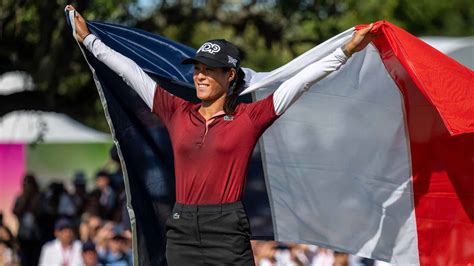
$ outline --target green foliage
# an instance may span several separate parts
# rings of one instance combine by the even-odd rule
[[[471,0],[434,1],[428,0],[368,0],[364,1],[348,0],[295,0],[241,1],[221,0],[183,1],[159,0],[151,1],[154,5],[142,7],[137,0],[78,0],[72,2],[87,19],[124,24],[160,34],[196,48],[206,40],[214,38],[226,38],[241,47],[246,53],[243,64],[258,71],[268,71],[281,65],[327,39],[355,25],[368,23],[379,20],[387,20],[416,35],[464,36],[474,35],[474,5]],[[64,1],[0,0],[0,73],[15,70],[23,70],[32,74],[38,91],[45,94],[43,108],[64,112],[97,128],[108,131],[90,72],[75,42],[66,26],[64,15]],[[16,102],[17,108],[34,108],[22,102]],[[4,114],[2,106],[7,106],[0,95],[0,116]]]
[[[13,101],[11,96],[0,96],[0,116],[15,109],[33,109],[50,110],[67,113],[77,119],[84,121],[90,121],[92,125],[103,130],[108,131],[104,118],[97,115],[102,113],[102,107],[97,107],[98,99],[96,90],[91,78],[91,74],[66,24],[64,10],[65,2],[58,0],[47,1],[17,0],[1,0],[0,5],[0,73],[17,70],[22,70],[31,74],[35,84],[36,94],[32,95],[27,92],[20,93]],[[74,4],[79,11],[84,10],[87,17],[119,23],[133,20],[127,9],[133,0],[123,0],[115,3],[107,0],[81,0]]]

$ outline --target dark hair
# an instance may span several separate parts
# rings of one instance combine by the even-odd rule
[[[82,248],[82,252],[93,251],[93,252],[97,252],[96,249],[95,243],[93,241],[89,240],[87,240],[87,241],[83,243]]]
[[[28,192],[30,193],[35,193],[39,192],[39,186],[36,179],[35,175],[31,173],[29,173],[25,175],[23,180],[23,184],[27,186],[32,190],[30,191]]]
[[[233,114],[237,105],[237,100],[239,95],[245,88],[245,74],[241,68],[239,67],[236,71],[236,76],[229,86],[228,92],[225,101],[224,106],[224,110],[226,114]],[[227,71],[230,69],[225,69],[223,70]]]
[[[96,173],[95,178],[97,179],[99,177],[106,177],[110,179],[109,175],[106,171],[102,170],[100,170]]]

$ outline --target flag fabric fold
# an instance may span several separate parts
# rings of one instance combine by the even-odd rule
[[[402,265],[414,264],[439,265],[474,262],[474,133],[474,107],[473,72],[457,63],[401,29],[385,21],[376,22],[374,30],[381,35],[364,50],[353,55],[345,65],[313,86],[267,130],[253,154],[247,182],[244,203],[249,214],[253,233],[256,237],[313,244]],[[121,159],[125,177],[128,209],[133,226],[135,263],[141,265],[165,264],[165,222],[174,201],[174,175],[171,145],[168,135],[159,119],[153,115],[137,95],[114,73],[82,48],[93,73]],[[190,101],[197,101],[193,88],[191,66],[179,65],[182,58],[192,55],[196,50],[140,30],[98,22],[88,22],[90,30],[109,46],[132,59],[171,93]],[[241,97],[242,102],[261,99],[274,91],[283,82],[306,66],[324,57],[349,40],[356,26],[319,45],[285,65],[268,73],[259,73],[245,68],[248,87]]]

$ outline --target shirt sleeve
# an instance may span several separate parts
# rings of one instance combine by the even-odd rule
[[[151,110],[153,102],[156,85],[156,82],[138,66],[135,62],[112,49],[105,44],[93,34],[89,34],[83,41],[84,46],[99,60],[109,67],[113,71],[117,74],[133,89],[134,89]]]
[[[256,130],[261,134],[280,116],[275,112],[273,94],[272,94],[261,100],[248,104],[246,108],[246,111],[250,119],[254,125]]]
[[[156,114],[162,120],[167,128],[169,124],[173,115],[178,108],[183,107],[189,104],[189,102],[182,99],[170,93],[161,87],[157,83],[154,97],[153,104],[152,112]]]
[[[291,78],[282,83],[278,89],[274,93],[273,101],[274,101],[275,112],[280,115],[286,111],[288,107],[292,105],[301,95],[316,83],[334,71],[338,69],[347,61],[348,57],[343,52],[341,48],[338,48],[332,53],[320,60],[307,66]]]

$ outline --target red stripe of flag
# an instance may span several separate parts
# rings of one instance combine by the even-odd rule
[[[405,31],[385,21],[375,23],[374,30],[382,35],[372,42],[377,48],[388,71],[403,94],[410,143],[415,211],[417,226],[420,261],[421,265],[444,265],[474,263],[474,133],[474,107],[473,72]]]

